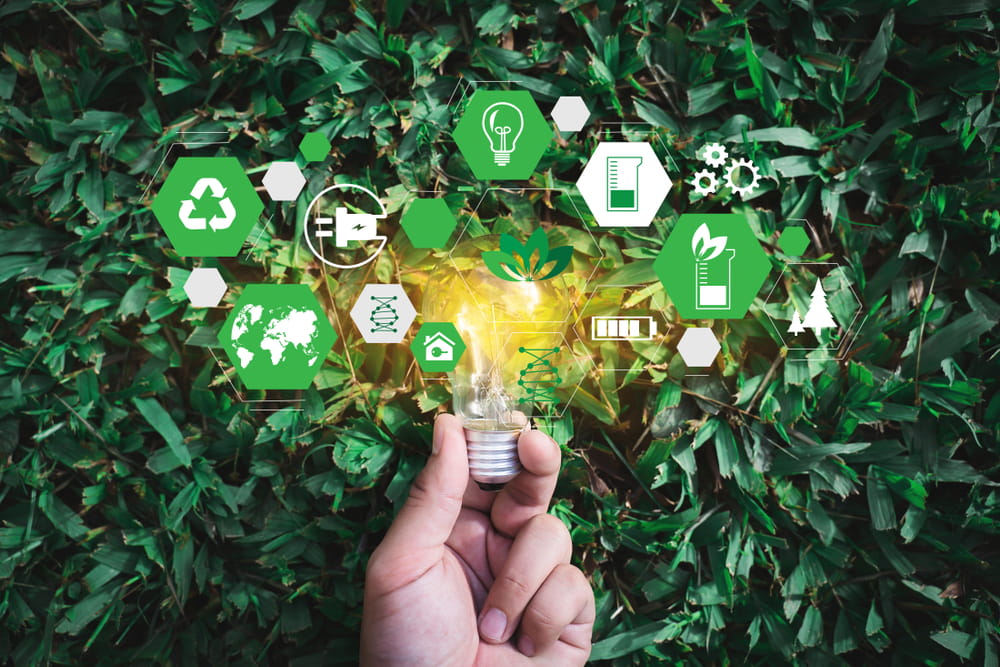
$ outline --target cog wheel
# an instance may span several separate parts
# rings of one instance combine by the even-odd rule
[[[728,157],[728,152],[722,144],[716,142],[708,144],[703,147],[703,159],[706,164],[711,167],[719,167],[723,165]]]
[[[734,194],[738,194],[743,199],[758,186],[760,178],[760,173],[758,168],[749,160],[745,158],[741,158],[737,160],[731,161],[725,173],[725,183],[731,189]],[[748,170],[752,177],[748,184],[741,186],[737,185],[734,181],[734,175],[742,168]]]
[[[695,173],[692,182],[695,192],[703,196],[707,196],[713,194],[718,188],[718,179],[714,173],[706,169]],[[707,184],[702,184],[703,181],[707,181]]]

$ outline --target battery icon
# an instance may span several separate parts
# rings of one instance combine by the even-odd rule
[[[591,318],[591,340],[651,340],[656,332],[656,324],[652,317],[648,316],[640,317],[626,317],[596,316]]]
[[[638,211],[639,193],[639,167],[642,163],[643,158],[638,156],[612,156],[607,158],[607,211],[612,212],[619,212]]]

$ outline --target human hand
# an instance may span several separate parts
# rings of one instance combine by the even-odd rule
[[[556,517],[546,514],[560,466],[560,448],[549,438],[536,430],[522,433],[517,448],[524,470],[498,493],[484,492],[469,477],[465,440],[460,420],[444,413],[435,420],[432,455],[412,486],[409,497],[368,564],[361,638],[361,664],[368,665],[583,665],[589,656],[596,605],[586,575],[569,563],[572,545],[568,530]]]

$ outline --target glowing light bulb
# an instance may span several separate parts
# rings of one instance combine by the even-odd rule
[[[501,101],[490,105],[484,112],[482,118],[482,126],[484,133],[489,141],[495,164],[499,166],[505,166],[509,163],[510,155],[516,148],[516,143],[524,128],[524,119],[521,110],[514,104]]]
[[[468,348],[449,377],[451,382],[453,411],[462,419],[467,443],[471,476],[484,490],[499,490],[522,469],[517,456],[517,439],[535,414],[551,408],[558,377],[557,361],[564,343],[563,332],[568,295],[562,278],[540,281],[511,282],[495,276],[482,261],[480,252],[498,247],[499,236],[484,236],[462,242],[431,272],[424,293],[422,309],[424,321],[454,322]]]

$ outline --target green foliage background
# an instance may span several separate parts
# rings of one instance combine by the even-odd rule
[[[8,2],[0,6],[0,476],[0,654],[11,664],[325,664],[355,661],[364,565],[428,450],[431,414],[448,396],[419,375],[405,346],[365,348],[346,320],[347,296],[369,277],[325,274],[296,243],[294,205],[271,206],[272,225],[254,229],[255,248],[219,264],[232,284],[268,279],[309,284],[339,318],[341,338],[313,388],[298,395],[303,410],[256,411],[235,399],[211,352],[221,312],[190,309],[181,287],[194,261],[177,258],[147,209],[165,156],[220,153],[239,157],[257,183],[270,160],[293,159],[302,133],[319,128],[335,145],[328,162],[305,167],[314,193],[332,176],[377,187],[397,212],[414,190],[441,190],[473,229],[573,217],[572,194],[492,193],[474,215],[480,195],[456,190],[474,180],[450,140],[452,94],[463,79],[518,79],[547,112],[559,94],[584,95],[596,116],[585,132],[553,142],[530,185],[560,188],[573,181],[596,141],[627,121],[651,122],[684,175],[696,169],[695,151],[706,141],[727,139],[763,167],[763,192],[748,202],[691,200],[689,184],[676,185],[667,201],[674,210],[742,210],[775,257],[768,291],[786,259],[772,243],[790,218],[808,219],[812,258],[833,257],[862,299],[867,320],[848,359],[785,365],[759,300],[745,320],[713,325],[724,344],[722,360],[708,378],[686,378],[672,351],[682,328],[649,267],[677,214],[664,215],[646,234],[610,232],[589,245],[581,225],[564,225],[588,265],[609,280],[650,284],[637,309],[662,306],[669,324],[663,360],[646,348],[599,350],[634,371],[586,376],[570,415],[550,428],[565,454],[553,512],[571,526],[577,561],[592,578],[599,606],[593,658],[631,664],[998,664],[1000,501],[998,494],[1000,199],[997,189],[997,16],[987,0],[920,0],[913,2],[526,3],[389,1],[375,5],[306,1]],[[373,270],[378,281],[399,277],[417,293],[434,256],[410,249],[400,233]]]

